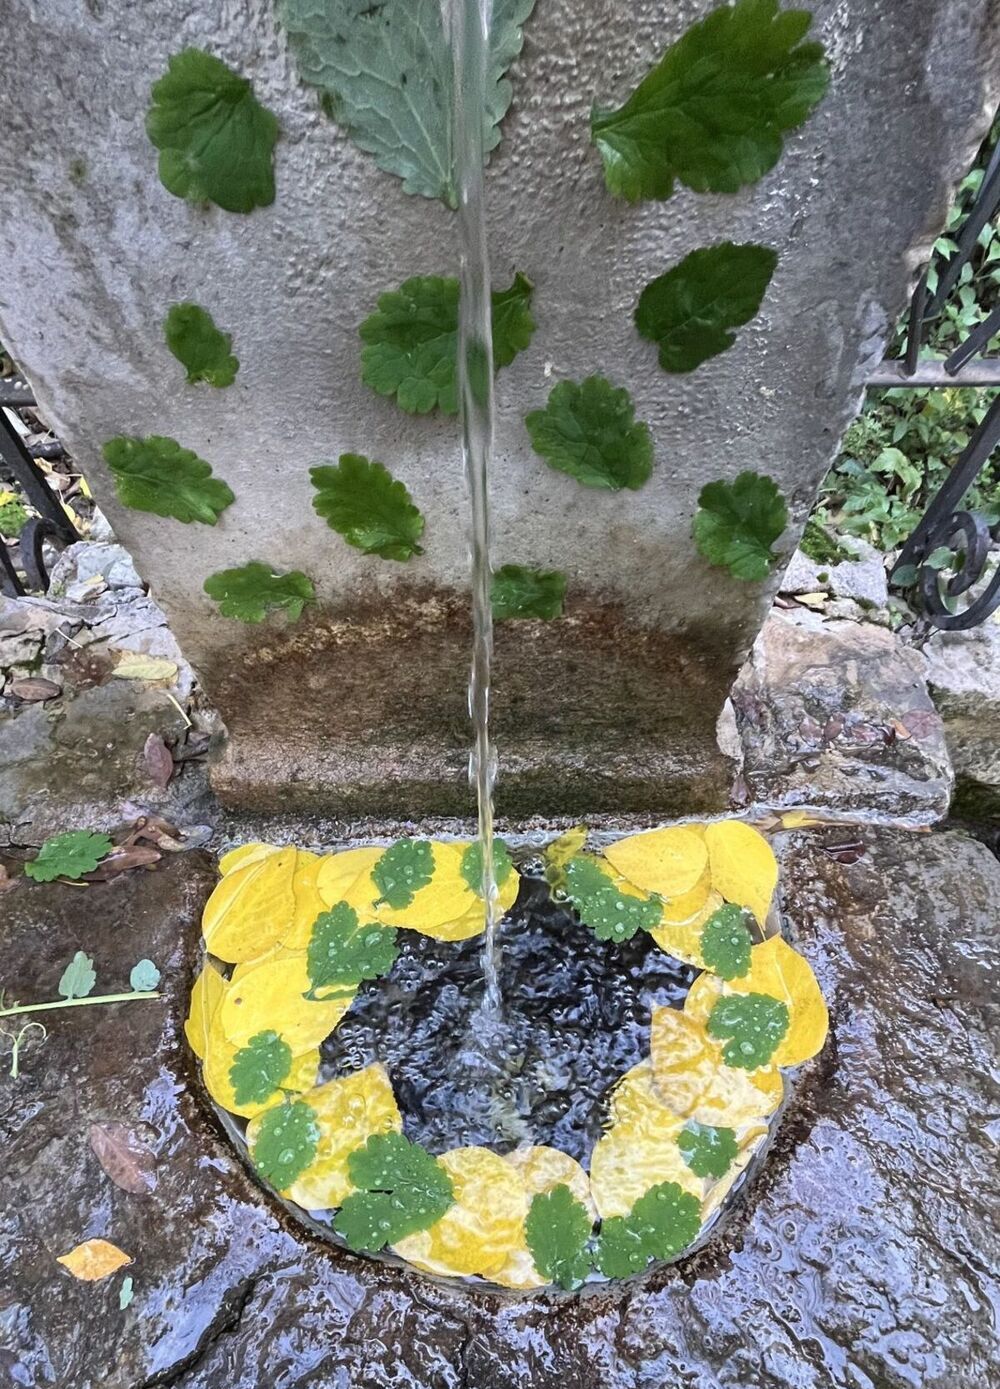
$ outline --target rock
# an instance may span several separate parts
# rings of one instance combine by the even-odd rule
[[[943,718],[947,743],[956,774],[955,812],[977,819],[1000,818],[1000,624],[995,619],[967,632],[936,632],[924,645],[927,683],[936,708]]]
[[[998,1349],[990,1315],[998,1264],[990,1067],[1000,961],[994,918],[1000,868],[986,848],[954,832],[925,835],[863,827],[861,856],[848,866],[829,856],[844,833],[836,828],[779,837],[787,920],[831,1004],[832,1037],[824,1053],[801,1074],[762,1169],[702,1249],[666,1269],[578,1296],[508,1295],[442,1282],[328,1245],[253,1181],[204,1099],[181,1029],[197,950],[197,918],[214,876],[202,855],[178,855],[154,873],[135,872],[82,892],[20,880],[5,893],[0,978],[21,999],[51,998],[65,961],[82,945],[94,956],[100,986],[124,987],[131,964],[145,955],[162,969],[164,1001],[53,1012],[47,1040],[25,1039],[19,1080],[0,1086],[3,1347],[0,1364],[12,1384],[118,1389],[169,1384],[174,1389],[310,1389],[343,1384],[356,1389],[645,1389],[682,1383],[694,1389],[986,1389]],[[94,1123],[140,1130],[152,1157],[156,1189],[132,1195],[108,1179],[87,1139]],[[108,1238],[133,1255],[134,1303],[120,1311],[117,1280],[97,1286],[73,1282],[55,1259],[86,1236]]]
[[[789,595],[806,594],[825,591],[837,598],[854,600],[863,607],[883,608],[888,602],[888,589],[884,554],[865,541],[851,538],[841,543],[857,555],[857,559],[830,565],[817,564],[800,550],[795,551],[781,584],[780,591]]]
[[[824,622],[817,613],[773,611],[733,689],[732,700],[744,752],[743,775],[751,802],[777,809],[799,807],[877,815],[908,823],[929,824],[947,814],[953,778],[941,721],[926,689],[923,659],[886,628],[846,621]]]
[[[61,555],[50,575],[49,594],[54,597],[65,596],[81,601],[71,589],[79,585],[92,585],[95,579],[101,580],[110,589],[144,589],[144,584],[128,552],[120,545],[112,543],[96,543],[92,541],[82,541],[69,546]]]

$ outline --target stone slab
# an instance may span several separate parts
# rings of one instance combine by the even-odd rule
[[[139,6],[120,0],[7,0],[0,113],[0,336],[25,371],[228,723],[235,751],[218,784],[228,800],[255,807],[264,797],[335,814],[362,802],[384,814],[464,811],[466,641],[454,614],[468,611],[466,501],[455,420],[406,417],[360,383],[357,328],[381,292],[413,274],[448,273],[456,264],[453,218],[442,205],[408,195],[320,113],[315,93],[299,85],[273,5],[247,0],[201,7],[179,0]],[[499,791],[509,813],[631,809],[723,806],[729,775],[715,748],[714,721],[778,584],[740,585],[696,557],[689,528],[702,485],[748,468],[772,474],[791,503],[790,550],[933,237],[994,110],[999,71],[993,0],[814,0],[815,30],[831,57],[832,92],[761,183],[732,197],[677,195],[636,207],[608,196],[588,128],[591,105],[620,103],[661,52],[717,0],[559,0],[536,5],[512,79],[516,97],[489,169],[490,232],[498,286],[518,267],[535,282],[538,329],[530,349],[501,374],[494,488],[495,560],[560,568],[570,577],[569,619],[548,637],[511,623],[505,660],[523,679],[501,728],[510,770]],[[242,217],[175,199],[160,185],[143,124],[150,86],[183,45],[203,46],[248,76],[281,123],[275,205]],[[729,350],[689,376],[665,376],[630,318],[641,287],[693,249],[728,239],[775,246],[780,264],[761,313]],[[596,493],[545,467],[532,453],[522,421],[558,381],[596,372],[628,385],[656,440],[655,474],[640,492]],[[428,517],[424,556],[404,567],[363,556],[332,535],[312,510],[308,468],[347,449],[382,459],[407,484]],[[168,434],[207,458],[238,496],[215,529],[122,509],[101,458],[100,444],[118,433]],[[254,559],[305,570],[315,581],[320,602],[300,627],[260,632],[223,619],[202,590],[209,573]],[[166,307],[185,298],[203,303],[232,337],[242,367],[228,391],[189,386],[161,336]],[[580,626],[614,629],[599,649],[579,641]],[[635,649],[651,639],[665,650],[661,662],[636,661]],[[576,743],[573,753],[550,751],[553,733]]]
[[[942,721],[928,693],[922,656],[885,627],[842,620],[825,620],[816,612],[773,610],[731,695],[743,755],[742,796],[748,803],[778,809],[815,809],[835,814],[879,817],[919,824],[933,822],[947,815],[953,779]]]
[[[1000,624],[994,619],[968,632],[939,632],[931,636],[922,648],[926,661],[926,677],[931,696],[943,720],[946,739],[956,775],[955,813],[1000,822]]]
[[[135,874],[83,892],[20,882],[2,896],[0,980],[23,1000],[51,996],[64,961],[81,945],[94,955],[101,983],[122,984],[133,961],[148,955],[163,969],[165,1001],[51,1013],[47,1042],[25,1044],[20,1078],[0,1082],[0,1144],[4,1153],[0,1258],[0,1383],[39,1389],[340,1389],[656,1389],[673,1384],[710,1389],[985,1389],[1000,1350],[991,1318],[1000,1261],[995,1173],[996,1051],[1000,866],[984,847],[955,832],[923,834],[866,827],[851,831],[852,851],[845,854],[843,828],[780,836],[786,926],[815,967],[831,1007],[832,1035],[824,1052],[802,1075],[764,1167],[710,1245],[671,1268],[584,1295],[504,1295],[445,1283],[333,1249],[302,1228],[242,1167],[204,1099],[181,1030],[194,964],[197,917],[212,880],[212,863],[201,855],[178,855],[155,874]],[[131,1196],[108,1181],[88,1144],[87,1127],[103,1120],[135,1126],[155,1150],[157,1186],[149,1196]],[[78,1240],[107,1237],[133,1255],[134,1302],[120,1311],[117,1280],[76,1284],[54,1261]]]

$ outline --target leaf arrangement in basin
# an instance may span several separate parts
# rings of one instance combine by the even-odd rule
[[[821,1049],[828,1029],[825,1003],[809,964],[779,936],[764,936],[778,868],[767,840],[745,823],[672,826],[619,839],[600,853],[586,853],[583,825],[552,842],[546,854],[553,890],[612,953],[643,930],[666,952],[701,969],[681,1008],[653,1006],[648,1056],[619,1078],[607,1100],[607,1117],[588,1169],[554,1147],[524,1144],[503,1156],[476,1145],[434,1153],[403,1136],[403,1119],[386,1068],[378,1062],[325,1079],[318,1046],[348,1013],[358,991],[390,978],[409,932],[456,943],[484,931],[482,853],[479,844],[414,838],[322,855],[292,848],[250,843],[228,853],[202,922],[209,957],[195,984],[185,1031],[215,1102],[247,1121],[246,1146],[262,1178],[308,1211],[324,1211],[348,1248],[371,1253],[386,1248],[434,1276],[479,1277],[509,1288],[576,1288],[593,1276],[621,1278],[682,1254],[697,1239],[762,1146],[785,1091],[780,1067],[799,1065]],[[511,908],[520,878],[506,845],[496,840],[493,854],[502,912]],[[66,989],[91,988],[84,956]]]

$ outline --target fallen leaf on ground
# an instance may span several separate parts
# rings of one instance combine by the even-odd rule
[[[169,659],[131,652],[124,652],[111,673],[115,678],[139,680],[152,683],[175,681],[179,672],[177,664]]]
[[[173,758],[162,737],[156,733],[150,733],[145,743],[143,753],[143,762],[151,781],[161,789],[166,789],[173,776],[175,768]]]
[[[127,847],[117,848],[102,861],[96,870],[85,875],[86,882],[106,882],[124,872],[141,867],[149,867],[162,860],[162,853],[149,845],[134,844]]]
[[[44,702],[52,699],[62,694],[62,687],[50,680],[40,677],[27,677],[10,682],[10,690],[13,695],[25,702]]]
[[[99,1281],[109,1276],[121,1268],[133,1262],[132,1257],[112,1243],[102,1239],[91,1239],[78,1245],[68,1253],[57,1258],[57,1262],[63,1265],[77,1279],[90,1282]]]
[[[121,1122],[101,1122],[91,1124],[88,1131],[89,1143],[103,1170],[113,1183],[123,1190],[135,1195],[147,1195],[155,1190],[157,1183],[155,1154],[134,1129]]]

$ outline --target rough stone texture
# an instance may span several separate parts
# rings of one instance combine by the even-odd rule
[[[217,702],[236,741],[221,789],[250,803],[280,784],[285,801],[339,812],[392,801],[466,809],[463,781],[441,776],[464,761],[465,638],[453,640],[455,604],[466,605],[466,506],[454,420],[408,418],[359,383],[357,326],[381,291],[413,273],[447,272],[455,265],[450,214],[440,205],[406,195],[319,112],[315,94],[299,86],[269,0],[139,6],[119,0],[10,0],[5,16],[0,187],[0,334],[28,374]],[[522,686],[504,727],[509,761],[500,796],[550,814],[578,805],[580,774],[563,756],[544,756],[552,728],[573,732],[588,768],[615,763],[605,782],[589,781],[588,810],[720,801],[727,778],[713,740],[714,718],[767,609],[768,587],[739,585],[696,559],[689,524],[701,485],[750,467],[773,474],[789,498],[796,531],[858,401],[862,369],[878,357],[921,253],[942,223],[950,186],[965,169],[992,110],[997,74],[992,0],[821,0],[812,7],[833,66],[833,92],[761,184],[734,197],[677,196],[635,208],[607,196],[587,125],[592,102],[619,103],[666,45],[715,0],[538,4],[514,73],[515,99],[489,179],[496,283],[520,267],[536,283],[538,330],[531,348],[500,376],[498,447],[494,484],[497,560],[561,567],[571,578],[570,622],[545,639],[515,623],[503,641]],[[142,122],[150,84],[184,44],[203,45],[249,75],[282,124],[275,205],[245,218],[183,203],[161,188]],[[693,248],[725,239],[765,241],[782,256],[762,313],[731,350],[688,377],[665,377],[630,321],[639,288]],[[656,475],[638,494],[597,494],[544,467],[530,450],[521,417],[559,380],[596,371],[628,384],[657,441]],[[425,556],[404,568],[362,556],[331,535],[312,512],[307,467],[347,448],[383,459],[408,484],[428,517]],[[97,450],[118,432],[167,433],[201,453],[234,488],[238,499],[215,530],[126,512],[116,503]],[[201,590],[209,572],[254,558],[303,568],[315,578],[321,603],[300,630],[261,637],[221,618]],[[202,302],[233,335],[241,373],[229,391],[188,387],[159,330],[168,304],[188,297]],[[430,716],[418,732],[380,733],[385,700]],[[578,628],[598,625],[610,634],[597,659],[577,643]],[[660,641],[663,662],[636,666],[635,645]]]
[[[818,974],[831,1007],[832,1039],[800,1081],[761,1173],[706,1249],[668,1269],[580,1296],[506,1296],[441,1282],[332,1249],[299,1225],[243,1169],[204,1102],[180,1029],[192,973],[198,910],[213,878],[207,860],[183,854],[155,874],[138,874],[82,893],[20,882],[3,895],[0,979],[23,1000],[51,996],[65,959],[81,944],[93,955],[102,985],[123,984],[132,961],[147,954],[163,969],[165,1001],[52,1013],[46,1044],[26,1041],[20,1078],[0,1085],[0,1140],[4,1153],[0,1382],[37,1389],[219,1389],[383,1389],[388,1384],[436,1389],[652,1389],[675,1384],[695,1389],[986,1389],[999,1349],[990,1314],[1000,1257],[994,1172],[995,1054],[1000,966],[995,925],[1000,868],[985,848],[955,833],[923,835],[865,827],[861,858],[846,864],[835,857],[843,829],[781,837],[786,920]],[[89,1124],[108,1121],[134,1126],[156,1152],[156,1190],[140,1198],[111,1185],[87,1142]],[[111,1238],[134,1257],[135,1301],[125,1313],[118,1308],[119,1277],[94,1285],[73,1282],[54,1260],[83,1237]]]
[[[820,592],[826,592],[838,599],[854,600],[864,606],[880,608],[888,603],[888,588],[884,555],[873,546],[861,540],[852,538],[843,540],[844,547],[855,553],[856,558],[835,564],[818,564],[800,550],[796,551],[780,583],[781,592],[793,595]]]
[[[969,632],[935,633],[924,645],[927,684],[936,707],[943,718],[946,740],[956,774],[955,810],[959,814],[968,814],[971,818],[1000,820],[1000,624],[994,620]]]
[[[847,814],[877,815],[913,823],[931,823],[947,814],[953,778],[941,720],[928,694],[922,657],[882,627],[837,620],[824,622],[818,614],[801,611],[773,611],[733,689],[732,702],[743,747],[744,799],[773,808],[812,808]]]

